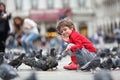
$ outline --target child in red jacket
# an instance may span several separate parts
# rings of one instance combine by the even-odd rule
[[[64,41],[68,43],[68,45],[64,51],[65,52],[69,51],[69,50],[73,52],[75,52],[78,47],[82,52],[84,57],[82,58],[86,58],[87,61],[89,61],[95,57],[96,50],[92,43],[84,36],[79,33],[75,31],[74,27],[75,27],[73,23],[70,19],[66,18],[61,20],[60,20],[57,25],[57,29],[61,35],[61,37]],[[71,54],[71,59],[72,63],[66,66],[64,66],[64,69],[74,70],[78,69],[77,68],[76,56],[73,54],[72,56]],[[69,44],[73,44],[74,45],[69,45]]]

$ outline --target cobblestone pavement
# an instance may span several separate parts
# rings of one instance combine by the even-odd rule
[[[59,64],[58,69],[54,71],[34,71],[36,72],[37,80],[93,80],[93,74],[90,72],[85,72],[78,70],[80,71],[72,70],[68,70],[62,69],[64,68],[62,67],[70,62],[69,56],[68,56],[64,58],[59,62]],[[24,80],[30,75],[32,70],[31,69],[31,68],[23,64],[23,65],[20,66],[18,71],[17,71],[19,75],[19,77],[14,79],[15,80]],[[111,73],[113,78],[115,79],[113,80],[120,80],[120,76],[119,78],[120,74],[119,75],[120,71],[120,70],[115,70],[117,71],[113,70],[115,71],[110,71],[110,73]]]
[[[54,71],[35,71],[37,79],[38,80],[93,80],[93,74],[90,72],[85,72],[78,70],[80,71],[71,70],[67,70],[63,69],[63,66],[69,63],[70,61],[70,60],[69,56],[67,56],[60,61],[59,62],[58,69]],[[23,64],[18,68],[18,71],[17,71],[19,75],[20,76],[14,79],[15,80],[25,80],[31,73],[32,69],[29,67]],[[120,76],[119,78],[120,74],[120,70],[113,70],[115,71],[110,71],[110,72],[112,75],[114,79],[115,80],[120,80]],[[105,48],[106,47],[109,47],[116,46],[116,44],[106,44]],[[99,48],[99,45],[96,46]]]

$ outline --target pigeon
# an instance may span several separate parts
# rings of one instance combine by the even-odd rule
[[[110,73],[105,70],[101,70],[101,71],[95,74],[94,76],[94,80],[113,80],[113,79]]]
[[[23,52],[20,56],[14,59],[8,63],[10,65],[17,69],[22,63],[22,60],[25,55]]]
[[[50,54],[47,59],[46,62],[46,63],[49,67],[52,71],[54,67],[55,68],[57,69],[58,63],[56,59],[56,57],[55,48],[51,48],[50,53]]]
[[[120,51],[119,49],[116,53],[119,58],[120,58]]]
[[[103,69],[111,70],[111,69],[113,66],[113,62],[111,57],[107,57],[109,58],[105,58],[107,59],[105,60],[100,64],[100,68]]]
[[[112,51],[118,51],[119,47],[113,47],[109,49]]]
[[[26,57],[35,57],[36,53],[36,52],[37,51],[33,50],[31,51],[27,53],[26,52]]]
[[[120,64],[120,59],[118,58],[113,58],[112,61],[113,65],[112,63],[112,70],[116,70],[114,69],[119,68]]]
[[[34,57],[26,57],[21,61],[26,65],[31,67],[31,69],[35,68],[33,69],[40,70],[42,68],[45,63],[45,62],[42,61],[44,60],[40,60],[36,61]],[[43,67],[46,68],[46,66]]]
[[[4,54],[2,53],[0,53],[0,66],[4,61],[4,56],[3,58]]]
[[[36,64],[36,61],[34,57],[30,58],[32,57],[26,57],[22,60],[22,64],[23,63],[26,65],[31,67],[32,69],[34,65],[35,62]]]
[[[41,70],[45,71],[49,70],[49,65],[46,64],[48,63],[44,60],[40,60],[41,64],[42,62],[41,66]]]
[[[43,64],[42,60],[37,60],[39,61],[35,61],[33,64],[33,67],[37,70],[41,70],[41,68],[42,68],[44,64]]]
[[[107,53],[107,51],[103,51],[103,50],[99,52],[98,52],[96,56],[103,58],[107,57],[111,54]]]
[[[35,56],[37,59],[43,58],[42,57],[42,51],[44,50],[40,49],[41,50],[37,52]]]
[[[18,73],[14,70],[14,68],[5,62],[4,61],[3,55],[0,55],[0,78],[4,80],[10,80],[15,78],[18,77]]]
[[[120,68],[120,58],[119,58],[115,60],[115,64],[116,68]]]
[[[0,58],[0,61],[4,61],[1,59],[4,59],[4,55],[5,53],[4,52],[0,52],[0,56],[2,56],[2,58]]]
[[[89,70],[95,71],[97,67],[101,66],[100,65],[100,61],[101,63],[100,57],[96,57],[94,58],[90,61],[85,64],[85,65],[81,67],[81,70],[84,71],[84,70],[87,71],[91,71]],[[92,73],[94,73],[93,71]]]
[[[5,58],[11,61],[11,59],[12,61],[14,57],[14,53],[11,51],[9,51],[5,53]]]

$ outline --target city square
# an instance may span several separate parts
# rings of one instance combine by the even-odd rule
[[[0,0],[0,80],[120,80],[120,40],[120,0]],[[100,74],[101,70],[106,71]],[[98,72],[98,76],[96,76]]]
[[[70,61],[69,55],[65,57],[57,63],[59,63],[60,64],[56,67],[58,68],[56,69],[52,71],[53,70],[44,71],[40,70],[40,71],[34,69],[30,69],[32,68],[28,66],[24,64],[23,64],[17,69],[19,70],[16,70],[19,75],[19,77],[17,77],[14,79],[12,80],[26,80],[29,76],[30,78],[30,75],[34,72],[35,72],[37,80],[57,80],[55,79],[60,80],[94,80],[94,74],[91,72],[90,71],[88,72],[83,71],[79,70],[75,71],[77,70],[67,70],[63,68],[63,66],[71,62]],[[120,72],[119,68],[118,70],[111,70],[110,73],[112,76],[114,80],[118,80],[120,79],[119,75],[120,76],[119,72]],[[117,44],[115,43],[111,43],[113,44],[105,44],[105,46],[103,47],[107,48],[111,48],[113,46],[117,46]],[[21,50],[17,49],[13,51],[19,52]],[[99,48],[100,46],[101,45],[97,45],[95,46]]]

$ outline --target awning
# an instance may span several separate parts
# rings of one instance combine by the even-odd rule
[[[30,10],[29,15],[30,18],[37,22],[44,21],[55,21],[59,19],[60,15],[64,14],[63,13],[66,9],[67,8],[62,8],[60,9],[41,9],[37,10],[39,9],[35,10]]]

